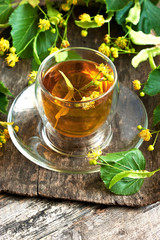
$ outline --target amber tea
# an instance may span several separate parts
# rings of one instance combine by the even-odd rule
[[[93,133],[105,122],[110,111],[112,101],[112,97],[113,93],[112,86],[114,82],[114,76],[113,71],[109,65],[99,64],[91,61],[85,60],[71,60],[58,63],[49,69],[45,74],[42,80],[43,87],[51,94],[49,94],[44,91],[41,92],[44,111],[47,118],[49,122],[52,126],[56,130],[63,135],[71,137],[84,137],[89,135]],[[106,92],[110,92],[109,93],[105,95]]]

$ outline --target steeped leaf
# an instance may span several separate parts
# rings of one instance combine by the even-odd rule
[[[74,94],[74,90],[73,86],[70,81],[63,72],[59,70],[59,71],[62,75],[66,83],[68,89],[68,93],[67,94],[64,98],[66,100],[70,101],[72,98]],[[68,113],[69,109],[70,108],[64,107],[62,106],[58,113],[56,114],[55,119],[56,117],[56,122],[54,127],[56,127],[57,124],[60,117],[66,115]]]

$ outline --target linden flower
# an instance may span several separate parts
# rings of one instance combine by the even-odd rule
[[[83,29],[82,31],[81,29],[81,35],[82,37],[86,37],[88,34],[87,30]]]
[[[15,53],[16,52],[16,48],[14,47],[12,47],[8,50],[12,53]]]
[[[63,11],[69,11],[70,9],[70,5],[67,3],[63,3],[65,4],[61,4],[61,7]]]
[[[118,58],[119,54],[118,56],[118,49],[113,47],[111,49],[112,55],[114,58]]]
[[[87,21],[91,21],[91,18],[89,14],[84,13],[80,15],[79,18],[82,22]]]
[[[2,37],[0,40],[0,51],[4,52],[9,50],[10,45],[8,40],[7,40]]]
[[[109,57],[111,53],[111,51],[109,47],[110,46],[108,46],[104,43],[103,43],[99,46],[98,51],[104,54]]]
[[[67,3],[71,5],[71,4],[76,5],[77,4],[77,0],[67,0]]]
[[[105,21],[103,15],[101,15],[97,14],[94,18],[94,19],[98,26],[102,26],[103,25]]]
[[[83,96],[81,100],[82,101],[88,101],[90,102],[86,102],[82,104],[82,108],[85,110],[88,110],[92,108],[95,108],[95,101],[89,101],[98,97],[99,97],[100,93],[96,91],[93,91],[91,95],[88,97]]]
[[[99,147],[95,149],[90,150],[92,151],[88,153],[87,156],[90,161],[91,166],[92,165],[95,165],[97,162],[96,161],[101,154],[102,156],[102,151],[100,147]]]
[[[110,41],[110,35],[108,34],[107,33],[104,37],[104,41],[107,45]]]
[[[77,0],[71,0],[72,4],[75,5],[77,4]]]
[[[141,82],[138,80],[134,80],[133,82],[132,80],[134,90],[140,90],[141,88]]]
[[[70,46],[70,45],[69,41],[65,40],[63,40],[61,44],[62,49],[63,48],[66,48]]]
[[[28,76],[28,81],[29,79],[28,84],[30,85],[35,82],[37,74],[37,71],[32,71]]]
[[[103,63],[98,66],[95,67],[103,74],[103,80],[106,80],[112,82],[114,81],[114,74],[112,70],[111,72],[111,69],[106,65],[103,64]]]
[[[39,25],[38,26],[41,30],[45,31],[49,29],[51,25],[50,24],[49,20],[44,19],[40,19],[39,21]]]
[[[149,141],[152,136],[152,135],[149,130],[150,129],[146,129],[144,130],[143,130],[138,134],[140,138],[141,138],[145,141]]]
[[[17,133],[19,131],[19,127],[16,125],[14,128],[14,129]]]
[[[7,141],[10,137],[8,130],[9,129],[4,129],[3,134],[4,132],[4,134]]]
[[[16,65],[14,64],[20,60],[18,60],[19,58],[15,53],[11,53],[7,55],[9,56],[6,57],[6,59],[8,66],[13,67]]]
[[[59,48],[55,47],[53,48],[51,48],[50,53],[51,54],[59,50]]]
[[[128,40],[123,37],[118,37],[115,42],[116,45],[122,49],[126,48]]]

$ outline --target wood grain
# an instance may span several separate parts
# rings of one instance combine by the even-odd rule
[[[125,207],[108,207],[101,205],[97,205],[67,201],[42,199],[43,198],[27,198],[14,196],[0,195],[0,239],[5,239],[28,240],[32,239],[37,240],[39,239],[48,240],[52,239],[57,240],[103,240],[101,239],[109,240],[113,239],[122,240],[122,239],[129,240],[159,240],[160,232],[160,227],[159,223],[160,215],[160,204],[156,203],[146,207],[142,207],[137,209]]]
[[[160,179],[158,174],[146,180],[139,193],[132,196],[119,196],[112,194],[106,190],[100,178],[99,173],[90,174],[86,175],[80,174],[75,175],[58,173],[44,169],[34,164],[24,157],[13,145],[10,140],[0,152],[0,192],[6,192],[30,196],[40,196],[52,198],[65,199],[98,203],[102,204],[115,205],[142,206],[160,201]],[[22,60],[18,62],[15,68],[8,68],[2,58],[0,60],[0,73],[1,79],[15,96],[27,86],[27,77],[31,69],[30,60]],[[142,64],[135,70],[131,65],[131,56],[124,55],[114,62],[118,71],[119,81],[129,88],[132,89],[132,80],[139,79],[143,82],[147,77],[150,70],[149,64],[146,62]],[[83,46],[95,49],[103,42],[103,38],[106,33],[106,26],[102,27],[101,31],[96,29],[90,30],[87,38],[82,38],[80,35],[80,29],[75,26],[71,20],[69,27],[69,31],[68,35],[71,46]],[[147,169],[152,170],[158,168],[160,165],[160,152],[158,148],[159,140],[153,153],[149,153],[146,149],[148,144],[144,143],[141,148],[147,160]],[[149,123],[151,124],[152,113],[154,108],[160,99],[144,97],[143,100],[147,110],[149,118]],[[112,31],[113,36],[117,36],[121,30],[120,26],[115,25]],[[77,15],[85,10],[82,8],[77,8]],[[5,119],[5,116],[1,115],[1,119]],[[10,104],[14,100],[10,99]]]

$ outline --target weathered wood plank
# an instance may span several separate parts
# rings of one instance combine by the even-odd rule
[[[91,204],[66,201],[60,201],[44,199],[30,198],[25,198],[13,196],[4,196],[0,198],[0,239],[13,239],[20,240],[22,239],[27,240],[32,239],[36,240],[40,239],[69,240],[99,240],[103,239],[107,240],[114,239],[120,240],[124,239],[129,240],[152,240],[150,239],[158,240],[160,235],[160,227],[159,223],[160,215],[160,204],[158,203],[146,207],[135,209],[137,208],[105,207],[101,205],[95,205]]]

